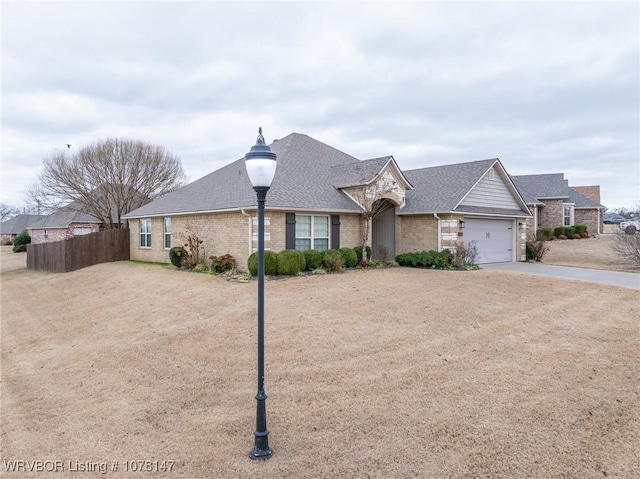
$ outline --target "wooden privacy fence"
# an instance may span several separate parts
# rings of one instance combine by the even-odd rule
[[[54,272],[69,272],[96,264],[130,259],[129,242],[129,229],[113,229],[75,237],[62,241],[47,243],[27,245],[27,269]]]

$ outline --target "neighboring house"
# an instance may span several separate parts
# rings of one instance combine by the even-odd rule
[[[28,224],[27,228],[31,237],[31,243],[35,244],[52,242],[64,240],[72,237],[91,233],[98,232],[100,228],[101,222],[93,216],[86,213],[79,212],[67,207],[64,207],[59,210],[49,215]]]
[[[0,224],[0,240],[3,245],[12,244],[14,238],[25,230],[27,230],[28,225],[37,222],[37,221],[46,217],[45,215],[34,215],[20,214],[1,223]]]
[[[533,215],[529,227],[535,225],[535,229],[546,228],[553,228],[561,226],[572,226],[576,224],[586,224],[588,232],[599,235],[602,231],[603,213],[605,206],[579,192],[580,187],[573,188],[568,186],[568,181],[564,177],[563,173],[550,174],[512,176],[513,181],[522,195]],[[591,186],[587,189],[592,195],[599,194],[599,187]]]
[[[454,249],[459,242],[477,241],[480,263],[525,261],[526,221],[531,215],[523,199],[498,159],[419,169],[402,172],[391,156],[362,161],[305,135],[294,133],[269,145],[279,158],[276,174],[266,201],[265,246],[276,252],[285,249],[326,249],[361,245],[368,226],[373,258],[391,260],[399,253],[427,250]],[[190,184],[127,214],[131,231],[131,259],[168,262],[168,249],[183,244],[190,233],[203,241],[206,256],[229,253],[234,256],[239,269],[246,270],[248,255],[257,248],[256,196],[247,177],[244,159],[240,159]],[[384,212],[372,220],[365,220],[361,213],[372,204],[383,207]]]

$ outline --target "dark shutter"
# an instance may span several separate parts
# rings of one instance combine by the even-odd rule
[[[286,213],[286,232],[285,249],[295,249],[295,224],[296,222],[295,217],[295,213]]]
[[[331,249],[340,249],[340,215],[331,215]]]

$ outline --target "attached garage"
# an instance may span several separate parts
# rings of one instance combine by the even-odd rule
[[[465,245],[475,240],[478,253],[477,264],[491,263],[510,262],[514,261],[514,242],[515,244],[514,224],[514,220],[465,218],[465,226],[463,236]]]

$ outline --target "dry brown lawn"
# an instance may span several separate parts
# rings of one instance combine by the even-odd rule
[[[452,272],[399,268],[268,281],[266,285],[266,382],[268,421],[274,456],[270,461],[251,461],[247,455],[253,443],[256,383],[256,283],[233,283],[212,275],[180,272],[164,266],[123,262],[99,265],[63,275],[26,271],[23,256],[3,251],[1,259],[2,477],[333,478],[485,478],[556,477],[571,478],[636,477],[640,474],[638,372],[639,357],[638,314],[640,291],[504,272]],[[63,460],[61,473],[5,473],[8,460]],[[124,460],[175,461],[169,473],[125,473]],[[70,472],[87,461],[108,466],[107,474]]]

